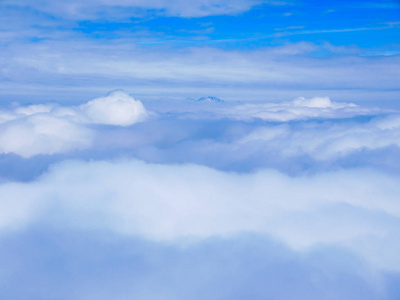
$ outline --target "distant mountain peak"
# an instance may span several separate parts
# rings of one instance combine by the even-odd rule
[[[194,101],[205,103],[221,103],[225,102],[221,99],[216,97],[210,96],[206,96],[208,97],[202,97]]]

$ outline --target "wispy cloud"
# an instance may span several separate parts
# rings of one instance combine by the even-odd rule
[[[303,35],[314,34],[335,33],[351,32],[364,31],[369,31],[382,30],[396,28],[397,24],[394,22],[395,23],[391,23],[386,26],[366,27],[353,28],[333,29],[325,29],[311,30],[289,31],[281,32],[273,34],[277,37],[280,37],[294,35]]]
[[[63,88],[68,87],[70,91],[82,89],[96,91],[88,97],[119,87],[126,89],[130,92],[154,98],[167,94],[186,94],[182,97],[199,97],[205,93],[223,97],[219,92],[223,89],[225,94],[231,90],[235,100],[261,99],[276,89],[286,92],[296,91],[286,97],[295,97],[308,90],[318,91],[323,90],[357,90],[358,98],[376,98],[372,91],[378,91],[383,98],[387,93],[398,88],[399,69],[397,66],[399,58],[397,56],[373,58],[342,55],[323,59],[311,56],[314,51],[329,51],[318,45],[306,43],[290,44],[278,47],[268,47],[249,51],[223,50],[215,48],[196,48],[162,51],[158,49],[147,49],[130,44],[126,41],[114,41],[105,45],[101,42],[83,42],[75,43],[49,41],[36,44],[32,44],[23,48],[17,44],[3,48],[3,54],[1,75],[4,80],[4,90],[27,91],[33,96],[35,89],[45,90],[54,89],[61,98],[64,93]],[[349,52],[354,53],[354,48],[350,48]],[[346,50],[341,48],[341,53]]]
[[[135,0],[127,1],[123,0],[113,1],[104,0],[83,2],[73,0],[68,2],[43,0],[34,2],[24,1],[7,1],[3,2],[2,6],[27,6],[39,11],[65,18],[80,19],[127,18],[149,14],[155,14],[171,16],[188,17],[200,17],[216,15],[229,15],[242,13],[249,10],[254,6],[263,4],[276,5],[286,5],[287,1],[253,0],[240,1],[236,0],[232,1],[220,0],[197,0],[189,2],[178,0],[169,1],[149,0],[151,1]]]

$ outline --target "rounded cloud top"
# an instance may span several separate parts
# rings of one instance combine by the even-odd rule
[[[88,128],[86,124],[99,124],[119,126],[128,126],[144,120],[147,115],[146,110],[141,102],[130,97],[127,93],[120,91],[115,91],[106,96],[94,99],[79,106],[62,106],[50,104],[44,104],[24,106],[20,106],[12,110],[0,111],[0,154],[9,153],[13,153],[28,158],[40,154],[47,154],[64,153],[76,150],[86,149],[91,147],[95,131],[93,128]]]
[[[107,96],[94,99],[80,106],[80,108],[90,123],[123,126],[128,126],[145,119],[147,115],[146,111],[143,105],[140,101],[136,100],[124,92],[120,91],[114,91]]]
[[[319,108],[330,108],[335,109],[349,107],[356,107],[356,105],[351,103],[342,103],[332,102],[329,97],[315,97],[308,99],[303,97],[299,97],[295,99],[294,99],[292,103],[294,107],[298,107]]]

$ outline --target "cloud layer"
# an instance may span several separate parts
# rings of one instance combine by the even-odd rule
[[[329,97],[315,97],[309,98],[299,97],[290,102],[274,103],[263,103],[238,105],[230,109],[220,112],[227,117],[242,120],[246,120],[259,119],[269,121],[286,122],[296,120],[317,119],[344,118],[353,117],[359,115],[369,115],[374,113],[374,109],[365,109],[352,103],[338,102],[332,102]]]
[[[1,229],[22,228],[37,223],[65,228],[110,230],[119,234],[139,236],[155,241],[178,240],[185,238],[206,238],[216,236],[230,236],[240,233],[251,232],[273,236],[296,249],[303,249],[318,245],[333,245],[353,251],[378,269],[400,272],[400,264],[397,259],[397,250],[400,246],[397,242],[400,211],[398,177],[365,169],[333,172],[318,175],[293,178],[272,170],[267,170],[253,174],[242,174],[226,173],[195,165],[173,166],[144,164],[138,161],[98,162],[88,163],[73,161],[63,163],[34,183],[6,183],[0,186],[2,219]]]
[[[400,265],[398,258],[400,215],[399,188],[400,118],[397,111],[366,108],[350,103],[333,101],[327,97],[299,98],[287,102],[249,104],[225,102],[160,101],[141,103],[122,91],[117,91],[82,104],[66,106],[52,104],[16,105],[0,113],[0,162],[1,166],[0,201],[0,263],[4,266],[0,272],[0,296],[26,298],[63,295],[67,298],[96,299],[136,297],[178,299],[264,298],[291,299],[299,295],[300,299],[342,298],[397,299]],[[49,281],[55,284],[47,290],[33,288]],[[18,277],[23,288],[17,290],[9,281]],[[95,274],[90,271],[95,264],[104,271]],[[287,291],[288,275],[293,289]],[[18,265],[14,261],[22,261],[25,267]],[[212,280],[214,288],[207,288]]]
[[[286,101],[302,95],[310,97],[320,94],[342,101],[373,102],[380,100],[396,99],[395,91],[398,87],[399,71],[397,67],[400,59],[396,56],[391,56],[375,58],[350,55],[335,55],[325,58],[313,57],[314,52],[324,51],[324,46],[308,43],[295,43],[274,47],[267,47],[254,50],[240,50],[219,49],[212,45],[200,48],[181,48],[161,51],[156,48],[149,48],[133,44],[128,40],[120,39],[111,41],[106,45],[99,41],[85,41],[69,43],[63,40],[46,39],[38,44],[31,44],[23,47],[15,41],[3,47],[4,60],[0,61],[2,77],[6,80],[3,95],[22,98],[39,96],[50,99],[56,95],[59,100],[70,101],[71,96],[65,99],[65,88],[76,99],[86,100],[119,86],[143,99],[172,98],[176,99],[190,97],[197,98],[207,95],[217,96],[226,100],[245,101]],[[87,90],[82,87],[91,86]]]
[[[379,275],[349,253],[338,249],[317,249],[303,253],[297,253],[276,241],[260,236],[241,236],[231,239],[211,239],[184,247],[175,247],[170,244],[157,243],[135,238],[121,237],[106,233],[48,230],[41,228],[34,229],[0,239],[1,285],[0,296],[4,298],[53,298],[72,299],[124,299],[129,298],[152,299],[241,299],[245,298],[258,299],[299,299],[303,300],[334,299],[396,299],[396,282],[391,274]]]
[[[128,151],[138,157],[149,161],[165,163],[194,162],[218,168],[241,162],[250,166],[273,167],[286,171],[273,164],[273,160],[281,161],[281,167],[290,164],[290,160],[305,156],[317,162],[336,161],[362,151],[377,151],[400,146],[400,124],[398,112],[375,109],[367,109],[351,103],[335,102],[326,97],[297,98],[290,102],[254,104],[208,103],[184,102],[148,103],[151,109],[147,111],[141,102],[134,99],[124,92],[116,91],[105,97],[98,98],[77,106],[39,105],[17,106],[11,110],[4,110],[0,115],[0,149],[2,153],[13,153],[27,158],[39,154],[67,153],[89,149],[106,153],[111,157],[116,153]],[[127,128],[132,125],[144,121],[143,125]],[[209,125],[217,129],[213,132],[206,129]],[[98,125],[113,125],[107,129]],[[268,156],[275,157],[268,162]]]
[[[215,299],[400,300],[400,159],[400,107],[398,96],[400,74],[398,5],[395,0],[384,0],[378,5],[356,1],[204,0],[68,0],[1,0],[0,5],[0,257],[0,299]]]

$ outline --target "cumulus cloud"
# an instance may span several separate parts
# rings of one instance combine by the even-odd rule
[[[352,103],[338,102],[334,102],[329,99],[329,97],[317,97],[309,98],[299,97],[290,102],[276,103],[245,104],[236,106],[231,109],[225,111],[226,116],[243,120],[249,120],[257,118],[267,121],[274,121],[285,122],[295,120],[303,120],[313,118],[341,118],[352,117],[358,115],[366,115],[376,113],[378,110],[370,109],[366,109],[358,106]]]
[[[260,126],[238,141],[243,144],[260,143],[270,150],[279,151],[285,156],[298,156],[303,154],[307,154],[319,160],[325,160],[347,155],[364,150],[374,150],[392,146],[400,147],[400,118],[398,114],[390,114],[386,116],[377,116],[368,121],[360,122],[353,121],[332,123],[328,121],[316,123],[317,122],[310,122],[302,124],[286,125],[288,124],[278,125]]]
[[[302,97],[298,97],[290,101],[274,102],[264,101],[247,103],[242,101],[238,102],[224,102],[212,101],[204,102],[200,101],[196,102],[189,98],[184,101],[165,101],[165,103],[159,102],[148,102],[152,109],[164,113],[174,113],[181,114],[182,117],[196,119],[203,118],[208,119],[212,118],[217,119],[223,118],[244,121],[264,120],[270,122],[285,122],[315,119],[331,119],[350,118],[358,116],[366,116],[393,112],[393,110],[387,110],[376,108],[366,108],[352,103],[331,101],[330,98],[326,97],[314,97],[308,98]]]
[[[94,134],[94,130],[86,127],[87,124],[101,124],[119,126],[128,126],[138,122],[143,121],[146,117],[146,110],[140,101],[135,100],[127,94],[120,91],[110,93],[107,97],[98,98],[76,107],[63,107],[56,105],[33,105],[16,107],[14,110],[4,111],[0,113],[0,153],[14,153],[27,158],[39,154],[48,154],[61,153],[89,148],[92,144]]]
[[[297,107],[321,108],[330,108],[335,109],[347,107],[356,107],[356,105],[351,103],[341,103],[333,102],[328,98],[330,97],[314,97],[310,99],[307,99],[303,97],[300,97],[293,100],[292,104]]]
[[[107,162],[103,161],[90,163],[70,161],[57,166],[37,181],[29,183],[4,183],[0,187],[2,214],[7,215],[1,225],[2,231],[38,223],[64,228],[110,230],[119,234],[138,236],[157,241],[175,241],[185,238],[201,239],[216,236],[228,237],[239,233],[248,232],[271,235],[296,249],[305,249],[319,245],[332,245],[347,249],[379,269],[400,272],[400,266],[396,253],[400,246],[398,229],[400,213],[398,176],[370,170],[347,170],[293,178],[273,170],[266,170],[252,174],[226,173],[195,165],[153,165],[134,160],[130,161]],[[14,204],[10,207],[11,198]],[[377,249],[376,244],[382,245]]]
[[[46,114],[35,114],[29,117],[22,118],[4,123],[0,125],[0,153],[14,153],[26,157],[30,157],[37,154],[49,154],[60,153],[87,148],[91,145],[92,135],[91,130],[85,128],[66,119],[56,117]]]
[[[198,105],[192,102],[179,103],[179,108],[173,105],[169,109],[164,106],[160,109],[163,114],[176,117],[175,123],[187,124],[185,135],[179,138],[182,130],[174,136],[164,132],[164,141],[167,135],[176,142],[170,145],[154,140],[145,146],[152,147],[147,156],[138,150],[139,157],[160,162],[195,162],[218,168],[249,171],[255,168],[271,167],[286,171],[319,169],[319,167],[340,166],[344,167],[357,161],[357,165],[379,165],[398,170],[395,158],[400,148],[398,112],[373,108],[366,108],[350,103],[332,101],[327,97],[304,98],[300,97],[290,102],[249,104],[241,105],[218,104]],[[177,130],[172,119],[169,125],[173,131]],[[159,132],[157,123],[152,123],[153,129]],[[206,130],[210,125],[214,128],[213,132]]]
[[[141,103],[124,93],[118,91],[80,105],[64,106],[47,104],[20,106],[0,113],[0,152],[22,155],[18,164],[13,157],[8,163],[6,155],[0,156],[1,171],[6,174],[8,166],[33,175],[27,179],[10,176],[0,184],[0,245],[1,278],[29,278],[30,273],[47,282],[49,271],[41,262],[47,259],[46,251],[68,261],[65,266],[79,265],[73,279],[66,273],[64,282],[75,286],[73,298],[106,298],[130,295],[139,297],[194,298],[193,291],[207,286],[203,278],[213,278],[218,290],[230,299],[233,293],[227,282],[246,282],[240,294],[247,296],[255,273],[263,278],[263,284],[254,285],[255,299],[275,296],[279,299],[287,282],[287,274],[291,274],[292,285],[299,287],[295,294],[288,293],[286,298],[294,298],[298,293],[306,299],[321,299],[333,294],[342,299],[365,298],[366,293],[372,299],[396,299],[400,270],[398,257],[400,216],[399,187],[400,165],[395,163],[400,152],[400,118],[398,112],[364,108],[353,104],[333,101],[326,97],[300,98],[281,103],[238,104],[229,102],[204,104],[188,101],[183,105],[160,101],[152,104],[154,111],[146,110]],[[130,265],[123,276],[103,279],[111,284],[94,289],[90,278],[91,260],[113,274],[115,264]],[[45,155],[40,171],[36,171],[34,154],[63,153],[86,148],[84,152],[70,152],[69,157],[88,160],[51,159]],[[39,292],[29,293],[33,279],[22,282],[23,290],[0,289],[0,296],[19,295],[23,298],[39,297]],[[68,287],[61,285],[52,293],[70,295]],[[373,162],[362,159],[361,151],[372,151]],[[28,267],[23,269],[10,258],[21,257]],[[147,294],[156,281],[160,283],[159,293]],[[20,249],[28,249],[40,255],[27,255]],[[209,299],[218,298],[211,292],[201,295]],[[222,265],[217,264],[228,254],[232,254]],[[180,289],[174,282],[183,283],[187,289]],[[362,162],[354,169],[354,157]],[[381,167],[391,163],[390,172]],[[122,285],[113,285],[118,277]],[[235,253],[235,246],[245,250]],[[135,286],[126,278],[134,278]],[[276,283],[267,286],[264,280]],[[346,157],[348,161],[336,164]],[[316,286],[314,278],[320,278]]]
[[[180,104],[179,111],[173,105],[171,111],[163,107],[163,112],[174,112],[176,117],[183,120],[189,124],[198,123],[200,128],[192,130],[195,135],[191,137],[189,132],[182,142],[167,149],[163,148],[163,153],[173,157],[174,152],[185,153],[189,160],[184,160],[181,155],[179,162],[185,161],[206,162],[212,160],[214,154],[214,166],[240,162],[260,167],[272,167],[279,168],[290,163],[298,165],[305,161],[304,156],[314,161],[313,166],[317,165],[319,161],[333,161],[364,151],[374,151],[391,147],[400,149],[398,113],[394,111],[371,108],[364,108],[352,103],[338,102],[332,101],[327,97],[319,97],[309,98],[299,97],[290,102],[249,104],[241,105],[195,105],[191,102]],[[196,132],[208,123],[215,127],[215,134],[205,133],[203,137]],[[274,159],[280,161],[280,165],[273,163]],[[299,159],[294,162],[292,158]]]
[[[90,123],[124,126],[128,126],[140,121],[143,121],[146,117],[146,111],[143,105],[140,101],[135,100],[127,94],[118,90],[109,94],[108,96],[94,99],[78,107]]]
[[[35,105],[13,105],[0,112],[0,299],[11,299],[326,299],[399,299],[400,293],[400,186],[400,117],[397,111],[366,108],[362,103],[394,107],[398,96],[400,59],[389,45],[377,50],[303,42],[271,47],[261,45],[286,43],[269,27],[255,34],[249,26],[235,33],[227,31],[221,19],[187,19],[219,15],[237,15],[263,5],[288,5],[288,1],[250,0],[69,0],[3,0],[0,4],[0,75],[2,104],[24,101]],[[272,20],[295,21],[295,11],[270,10]],[[225,103],[194,103],[182,99],[217,95]],[[123,92],[114,92],[104,97],[92,98],[116,87],[125,89],[146,101],[144,105]],[[235,19],[240,23],[257,16],[264,18],[266,6]],[[37,104],[56,99],[59,104]],[[293,34],[296,26],[285,26]]]
[[[290,102],[249,104],[215,103],[201,105],[190,101],[180,102],[160,102],[148,103],[153,112],[147,111],[141,102],[120,91],[115,91],[104,97],[98,98],[78,106],[40,105],[19,106],[0,113],[0,136],[2,140],[1,153],[14,153],[28,158],[36,154],[64,153],[93,147],[102,151],[107,150],[112,157],[114,151],[128,151],[140,158],[161,162],[195,162],[218,168],[224,165],[248,165],[247,170],[257,167],[273,167],[279,169],[292,159],[305,155],[316,161],[336,160],[364,150],[372,151],[386,148],[391,146],[400,147],[398,113],[391,111],[363,107],[350,103],[332,101],[327,97],[297,98]],[[118,129],[143,121],[149,120],[134,131]],[[281,162],[280,166],[267,159],[271,155]],[[213,134],[204,129],[212,125],[215,129]],[[106,129],[95,125],[113,125]],[[154,115],[149,119],[148,114]]]

